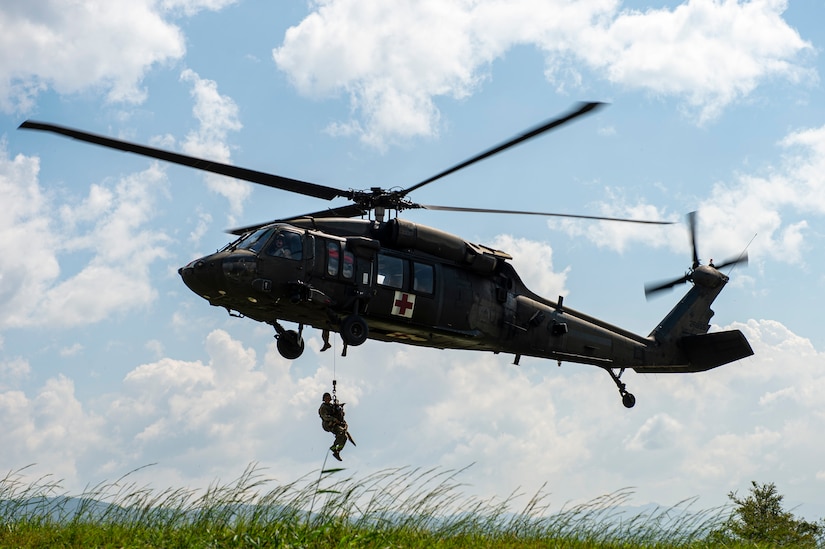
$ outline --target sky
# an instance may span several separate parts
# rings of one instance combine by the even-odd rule
[[[0,307],[0,471],[58,479],[69,493],[135,471],[135,480],[157,488],[200,487],[237,477],[252,463],[275,482],[290,482],[323,467],[331,440],[316,415],[321,396],[336,381],[357,446],[341,452],[348,472],[357,476],[395,467],[459,469],[467,494],[503,498],[517,489],[532,495],[544,485],[554,509],[630,488],[634,503],[670,506],[692,497],[700,509],[725,504],[729,492],[747,493],[751,481],[775,482],[787,505],[808,518],[825,517],[825,336],[820,315],[825,276],[825,125],[823,4],[819,1],[422,0],[136,0],[14,1],[0,3]],[[411,199],[428,204],[660,219],[678,222],[667,228],[518,216],[409,211],[402,216],[508,252],[528,287],[551,299],[646,336],[688,287],[646,301],[644,283],[681,276],[692,264],[685,214],[698,210],[698,252],[704,262],[749,252],[749,265],[738,265],[714,306],[713,330],[742,329],[755,351],[754,356],[700,375],[624,374],[638,405],[627,411],[608,375],[596,367],[501,355],[427,349],[370,341],[340,357],[341,344],[322,354],[320,334],[307,329],[305,354],[292,362],[278,355],[271,326],[229,316],[186,289],[176,269],[230,241],[225,229],[322,209],[328,203],[17,127],[25,119],[47,121],[337,188],[408,187],[583,101],[602,101],[609,105],[567,126],[415,191]]]

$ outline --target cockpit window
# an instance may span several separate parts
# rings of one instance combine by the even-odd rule
[[[270,239],[266,247],[266,254],[275,257],[281,257],[289,259],[298,260],[302,259],[303,251],[301,236],[295,233],[281,229],[278,229]]]

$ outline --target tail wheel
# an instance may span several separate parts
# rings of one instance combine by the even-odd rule
[[[629,409],[634,407],[636,403],[636,399],[634,395],[630,393],[626,390],[626,384],[621,381],[621,378],[626,368],[619,368],[618,374],[613,371],[613,368],[606,367],[604,368],[611,377],[616,385],[622,398],[623,406]]]
[[[636,399],[634,395],[626,392],[622,396],[622,401],[624,406],[629,409],[634,407],[636,403]]]
[[[363,344],[367,340],[369,331],[367,323],[361,316],[353,314],[346,317],[341,321],[340,333],[343,340],[347,345],[356,346]]]
[[[288,330],[290,331],[285,331],[277,336],[277,348],[280,354],[285,358],[291,360],[299,358],[302,354],[304,350],[304,341],[295,330]]]

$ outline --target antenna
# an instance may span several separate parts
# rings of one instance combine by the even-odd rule
[[[732,271],[738,263],[742,262],[742,257],[747,258],[747,251],[749,247],[755,239],[758,234],[758,231],[750,240],[743,250],[735,260],[731,263],[730,268],[727,274],[730,275]]]

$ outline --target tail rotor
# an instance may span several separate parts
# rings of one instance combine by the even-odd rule
[[[687,216],[692,252],[692,266],[684,275],[675,279],[645,284],[645,295],[648,300],[656,294],[689,281],[694,282],[694,273],[702,266],[698,256],[696,232],[697,220],[697,211],[692,211]],[[740,263],[747,264],[748,258],[747,252],[743,251],[739,256],[730,259],[716,266],[712,260],[705,268],[710,268],[719,271],[726,267],[735,265]]]

